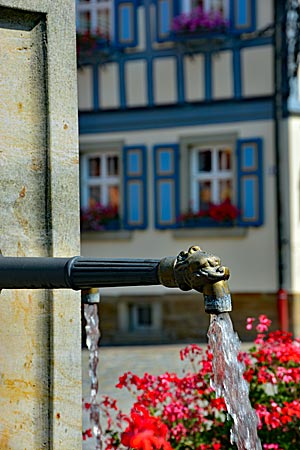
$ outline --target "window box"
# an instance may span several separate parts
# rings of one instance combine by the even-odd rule
[[[219,49],[219,47],[223,45],[225,41],[231,38],[231,35],[227,31],[227,30],[222,33],[220,30],[213,31],[193,32],[195,33],[188,32],[184,32],[172,33],[172,39],[175,44],[185,46],[186,50],[191,52],[195,51],[211,49]]]
[[[236,221],[225,220],[225,221],[220,222],[208,217],[203,217],[205,218],[194,219],[190,219],[180,223],[178,223],[177,228],[214,228],[212,227],[219,228],[231,228],[235,226],[236,226]]]
[[[229,28],[229,22],[225,19],[220,11],[213,11],[215,10],[206,11],[200,6],[193,9],[188,13],[184,13],[179,15],[173,19],[173,32],[175,39],[189,39],[206,37],[207,38],[213,37],[227,32]]]
[[[182,214],[177,220],[178,228],[209,227],[214,227],[223,228],[234,227],[239,216],[239,212],[237,208],[228,199],[219,204],[209,204],[209,208],[205,211],[194,212],[190,211],[186,214]]]
[[[121,229],[121,222],[119,216],[117,207],[109,206],[104,206],[99,203],[96,203],[86,208],[82,208],[81,213],[81,227],[82,231],[91,231],[96,232],[108,230],[108,231],[117,230]]]
[[[202,42],[202,41],[207,39],[208,40],[212,39],[218,41],[224,40],[226,38],[230,35],[227,29],[223,27],[223,29],[210,30],[194,31],[195,32],[187,31],[183,31],[173,32],[172,34],[174,42],[175,41],[186,41],[190,40],[196,42]]]
[[[121,229],[117,230],[104,230],[96,232],[97,231],[85,231],[81,233],[81,237],[82,241],[86,242],[109,241],[127,241],[132,239],[132,232],[127,230]]]
[[[98,35],[94,35],[89,32],[81,33],[77,33],[77,57],[79,63],[83,62],[88,59],[89,62],[92,57],[98,60],[105,60],[114,52],[114,48],[111,46],[111,42],[109,38],[104,36]]]
[[[82,227],[82,232],[93,232],[112,231],[117,231],[122,229],[121,224],[119,220],[116,220],[105,223],[98,223],[93,224],[90,228],[88,225],[83,224]]]

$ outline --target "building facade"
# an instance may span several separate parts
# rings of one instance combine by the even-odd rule
[[[221,257],[223,263],[231,268],[230,286],[233,296],[233,321],[242,338],[246,338],[244,331],[246,317],[266,313],[278,327],[277,292],[281,287],[290,293],[290,314],[292,319],[297,308],[297,294],[300,290],[300,282],[297,276],[299,216],[293,216],[299,195],[299,163],[297,153],[298,115],[296,94],[294,101],[297,111],[293,116],[289,104],[293,102],[289,93],[285,37],[286,4],[271,0],[113,0],[77,1],[79,122],[80,126],[82,234],[82,255],[94,257],[158,258],[176,254],[194,244]],[[200,294],[182,292],[155,286],[151,288],[118,288],[102,289],[102,304],[101,308],[103,343],[127,343],[189,341],[205,338],[209,318],[205,314]],[[291,321],[291,329],[298,331],[296,320]]]

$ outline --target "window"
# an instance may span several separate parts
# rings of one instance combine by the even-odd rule
[[[149,304],[129,304],[129,331],[137,331],[148,330],[153,328],[153,307]]]
[[[261,138],[236,139],[234,135],[226,136],[211,136],[184,138],[180,144],[159,144],[154,146],[154,188],[155,210],[155,226],[159,229],[176,228],[189,225],[196,226],[214,226],[222,224],[244,226],[259,226],[263,224],[263,144]]]
[[[193,9],[199,6],[200,6],[204,9],[203,10],[208,12],[211,11],[219,11],[223,13],[224,17],[228,18],[229,16],[229,0],[181,0],[181,13],[186,13],[186,14],[190,13]]]
[[[132,47],[137,45],[137,0],[77,0],[77,29],[79,33],[87,33],[105,38],[118,47]]]
[[[126,146],[122,148],[122,144],[113,142],[98,150],[89,147],[81,149],[80,175],[81,179],[81,204],[82,212],[81,219],[84,231],[100,231],[104,229],[113,229],[124,228],[130,230],[147,228],[147,189],[146,146]]]
[[[113,23],[112,18],[112,10],[113,0],[77,0],[77,28],[80,33],[83,33],[88,31],[92,34],[100,34],[108,37],[113,35],[113,31],[112,26]]]
[[[192,149],[190,153],[191,193],[191,209],[195,212],[208,210],[211,204],[219,204],[226,201],[234,202],[233,191],[232,149],[229,146],[223,145],[211,147],[206,146]]]
[[[220,33],[224,28],[229,30],[233,33],[238,34],[255,30],[256,18],[256,0],[155,0],[156,6],[156,38],[157,42],[162,42],[174,39],[177,40],[183,40],[190,39],[192,35],[197,34],[198,37],[205,36],[204,30],[212,32],[214,28]],[[201,7],[202,11],[198,10],[197,7]],[[214,24],[212,26],[212,19]]]
[[[82,169],[84,172],[82,178],[83,182],[82,199],[82,207],[92,207],[99,203],[104,206],[110,206],[119,210],[120,200],[120,167],[119,154],[114,152],[109,151],[87,155],[83,156],[83,165]]]

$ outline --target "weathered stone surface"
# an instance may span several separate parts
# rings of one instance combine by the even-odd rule
[[[75,41],[75,19],[74,2],[70,0],[17,0],[0,0],[0,211],[0,248],[6,256],[69,256],[79,254],[78,169]],[[1,322],[0,331],[0,449],[76,449],[81,447],[81,380],[80,299],[77,294],[69,291],[6,291],[2,291],[0,305]]]

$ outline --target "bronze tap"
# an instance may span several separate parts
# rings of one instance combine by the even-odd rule
[[[221,265],[220,258],[214,255],[204,251],[199,246],[192,246],[186,251],[181,251],[177,257],[168,257],[161,260],[158,270],[158,274],[161,284],[168,287],[177,287],[185,291],[193,289],[204,294],[205,311],[210,314],[218,314],[232,310],[230,293],[227,281],[230,275],[229,269]]]

